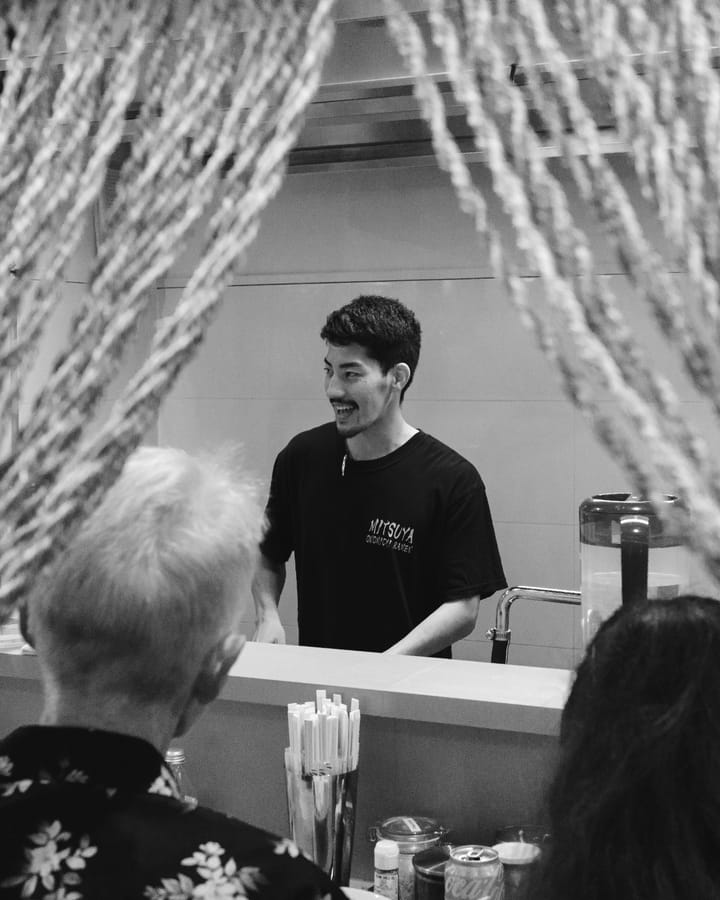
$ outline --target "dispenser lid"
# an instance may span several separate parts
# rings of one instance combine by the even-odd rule
[[[420,816],[394,816],[383,821],[376,827],[380,837],[394,840],[401,844],[410,844],[418,848],[436,842],[447,834],[447,829],[432,818]]]
[[[683,543],[682,537],[674,525],[660,518],[657,512],[657,504],[646,499],[630,493],[605,493],[593,495],[582,502],[579,508],[580,543],[601,546],[621,546],[621,521],[628,521],[629,517],[636,517],[647,520],[648,545],[653,548],[678,546]],[[673,495],[663,495],[663,500],[658,501],[667,507],[679,507],[681,503],[678,497]]]

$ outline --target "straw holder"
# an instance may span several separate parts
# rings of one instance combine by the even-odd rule
[[[290,835],[300,849],[327,873],[333,883],[339,886],[349,885],[356,811],[358,770],[333,774],[305,774],[290,765],[287,750],[285,764]]]

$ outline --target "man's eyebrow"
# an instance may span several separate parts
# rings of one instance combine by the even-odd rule
[[[360,360],[356,361],[352,361],[341,363],[336,367],[340,369],[354,368],[356,367],[360,368],[364,365]],[[326,357],[324,360],[325,365],[332,366]]]

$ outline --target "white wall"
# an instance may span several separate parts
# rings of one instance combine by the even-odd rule
[[[43,331],[38,347],[35,361],[27,376],[23,380],[19,409],[19,422],[21,426],[31,418],[34,400],[44,385],[59,352],[66,347],[72,332],[74,316],[79,313],[86,298],[95,249],[93,225],[89,217],[83,237],[74,256],[66,268],[57,303]],[[157,299],[152,295],[147,309],[142,315],[136,331],[125,347],[122,363],[116,376],[109,385],[98,407],[91,430],[104,422],[114,401],[119,395],[130,377],[147,356],[157,314]],[[157,426],[153,425],[148,431],[147,442],[157,441]]]
[[[579,587],[577,508],[592,493],[629,490],[628,481],[557,386],[555,374],[534,344],[490,270],[487,257],[469,219],[460,212],[445,175],[431,165],[289,175],[281,193],[265,212],[261,233],[243,261],[196,361],[189,366],[159,416],[159,442],[196,449],[227,441],[244,443],[248,464],[267,482],[275,455],[295,432],[331,419],[322,389],[323,346],[318,334],[328,312],[361,293],[382,293],[399,298],[418,313],[425,335],[417,377],[405,400],[408,420],[459,450],[476,465],[485,481],[509,583],[575,589]],[[512,663],[572,667],[581,645],[575,608],[519,602],[512,608]],[[625,309],[677,383],[689,414],[709,428],[710,416],[681,377],[617,270],[611,250],[581,203],[575,201],[575,214],[593,235],[598,265],[618,291]],[[495,600],[484,600],[475,633],[455,647],[457,657],[489,660],[491,650],[483,635],[494,620]],[[200,228],[194,245],[168,276],[163,308],[171,309],[198,255]],[[289,577],[280,611],[291,641],[297,638],[294,577]],[[647,230],[659,234],[654,215],[644,212]],[[627,170],[627,160],[615,160],[621,175]],[[530,290],[539,289],[528,271]]]

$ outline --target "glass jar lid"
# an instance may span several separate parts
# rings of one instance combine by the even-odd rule
[[[377,829],[378,836],[385,839],[395,840],[399,844],[401,852],[414,852],[437,843],[447,834],[447,829],[432,818],[420,816],[395,816],[387,819],[378,824]]]
[[[594,495],[583,501],[579,508],[580,534],[580,544],[619,548],[625,540],[621,533],[621,525],[626,522],[630,524],[637,516],[644,521],[644,543],[651,548],[662,548],[679,546],[684,543],[682,534],[678,529],[678,522],[660,517],[656,504],[636,495],[625,493],[605,493]],[[681,508],[682,504],[676,495],[663,495],[662,504],[665,509]]]

